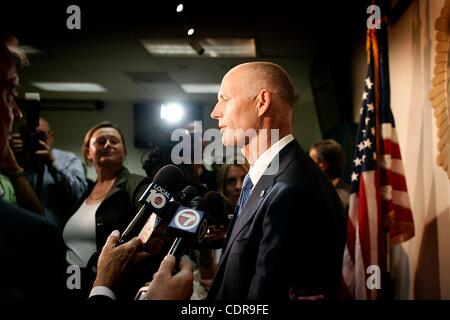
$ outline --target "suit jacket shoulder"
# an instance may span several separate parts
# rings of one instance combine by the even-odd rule
[[[59,233],[55,227],[34,214],[0,200],[0,275],[1,279],[0,300],[40,300],[49,299],[60,300],[64,295],[66,263],[65,262],[65,246]]]

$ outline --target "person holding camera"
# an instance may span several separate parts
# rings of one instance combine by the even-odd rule
[[[52,223],[61,228],[61,222],[60,218],[67,213],[83,194],[87,190],[87,185],[81,160],[73,153],[54,148],[54,133],[51,129],[49,124],[45,119],[41,117],[36,132],[38,139],[35,147],[24,142],[24,137],[16,133],[12,135],[11,146],[15,153],[19,158],[23,159],[25,172],[31,185],[39,198],[44,208],[45,217]]]

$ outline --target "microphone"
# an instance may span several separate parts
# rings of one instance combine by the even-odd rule
[[[174,200],[170,202],[170,206],[164,215],[164,220],[158,216],[154,217],[150,217],[140,233],[139,236],[144,244],[144,250],[154,256],[156,256],[163,251],[170,250],[165,246],[173,241],[173,239],[167,231],[167,226],[174,214],[180,204],[186,206],[198,193],[197,189],[193,186],[189,185],[180,192],[177,192],[174,196]]]
[[[205,196],[206,207],[208,214],[207,221],[208,225],[207,236],[205,239],[204,244],[208,247],[212,249],[218,249],[222,248],[226,233],[229,222],[228,215],[226,209],[226,203],[224,199],[220,193],[213,191],[209,191]]]
[[[176,211],[168,226],[169,232],[176,237],[168,253],[175,256],[178,260],[183,254],[186,247],[198,247],[199,244],[203,242],[205,236],[208,228],[207,223],[206,202],[204,198],[200,197],[195,197],[188,205],[188,207],[180,205]]]
[[[172,205],[171,200],[174,193],[181,189],[184,176],[183,172],[177,167],[173,165],[166,165],[157,172],[152,183],[147,188],[138,201],[142,206],[136,215],[126,228],[118,242],[119,245],[124,243],[139,235],[140,232],[145,225],[148,219],[153,212],[162,218],[165,218]]]
[[[181,192],[181,194],[177,194],[175,198],[175,201],[177,201],[183,205],[187,206],[190,201],[199,195],[199,193],[197,189],[193,186],[191,185],[187,185]]]
[[[205,198],[206,206],[208,214],[208,225],[212,225],[225,226],[228,224],[228,215],[226,211],[226,204],[224,199],[220,193],[214,191],[210,191],[206,193]]]

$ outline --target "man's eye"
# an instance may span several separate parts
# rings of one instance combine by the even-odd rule
[[[235,178],[231,178],[227,180],[227,184],[231,185],[235,185],[236,183],[236,179]]]

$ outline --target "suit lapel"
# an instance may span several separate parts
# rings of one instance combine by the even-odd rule
[[[252,191],[249,199],[237,218],[234,222],[230,224],[231,234],[227,237],[224,249],[223,250],[222,255],[217,268],[216,277],[217,278],[223,273],[222,269],[224,264],[227,259],[231,246],[235,239],[239,234],[245,226],[253,217],[256,214],[257,210],[268,192],[273,183],[273,176],[272,179],[272,183],[262,181],[264,177],[269,177],[264,175],[257,184]],[[219,281],[215,280],[214,283],[219,283]],[[263,196],[259,197],[261,193]],[[235,216],[237,213],[235,211]]]
[[[235,239],[246,225],[251,221],[253,217],[256,213],[261,203],[268,191],[271,187],[273,183],[273,177],[263,176],[251,192],[250,197],[246,205],[242,208],[240,213],[231,231],[231,234],[227,242],[225,249],[224,254],[227,255],[230,249],[230,245]],[[264,190],[263,197],[260,197],[260,195]]]

